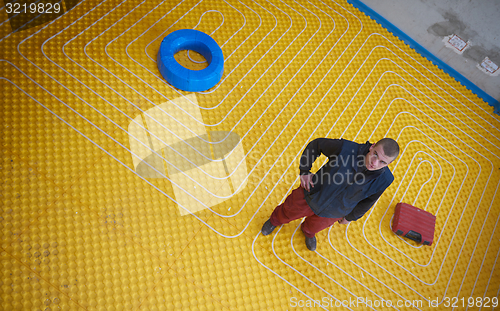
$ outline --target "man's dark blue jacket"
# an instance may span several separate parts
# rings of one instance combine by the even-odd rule
[[[306,201],[316,215],[321,217],[338,218],[344,217],[349,221],[353,221],[362,217],[373,205],[392,182],[394,178],[388,167],[373,171],[367,170],[365,164],[364,159],[372,144],[368,142],[361,144],[342,139],[319,138],[310,142],[304,151],[300,160],[300,171],[301,175],[310,173],[314,161],[322,154],[328,157],[328,162],[315,173],[313,177],[314,186],[308,191],[304,189]]]

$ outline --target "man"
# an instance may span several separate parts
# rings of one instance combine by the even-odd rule
[[[313,252],[316,248],[316,241],[315,234],[337,222],[341,224],[347,224],[360,218],[370,209],[394,179],[393,175],[387,166],[399,156],[399,146],[396,141],[390,138],[383,138],[375,144],[368,143],[360,144],[342,139],[317,138],[309,143],[303,153],[300,160],[300,178],[301,186],[292,191],[282,204],[276,207],[271,216],[264,224],[261,231],[263,235],[269,235],[278,226],[306,216],[301,228],[304,234],[307,248]],[[313,163],[322,154],[328,157],[328,162],[314,174],[310,173]]]

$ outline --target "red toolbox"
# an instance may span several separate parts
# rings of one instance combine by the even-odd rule
[[[433,241],[436,217],[430,213],[406,203],[398,203],[396,206],[392,226],[392,231],[397,234],[405,237],[425,245],[431,245]]]

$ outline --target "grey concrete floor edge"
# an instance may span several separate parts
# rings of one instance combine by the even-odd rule
[[[374,0],[361,0],[361,2],[380,15],[429,52],[468,80],[495,100],[497,105],[500,100],[500,38],[500,0],[483,0],[479,1],[465,0]]]

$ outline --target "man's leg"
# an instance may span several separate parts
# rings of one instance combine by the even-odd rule
[[[304,197],[304,192],[303,188],[299,187],[293,191],[285,200],[281,205],[277,206],[271,215],[270,219],[265,222],[263,226],[261,231],[263,235],[268,235],[278,226],[306,216],[314,215],[314,212],[311,210]]]
[[[315,251],[317,242],[316,239],[315,234],[320,231],[331,226],[332,225],[341,218],[332,218],[320,217],[316,215],[312,215],[307,217],[302,224],[301,228],[305,236],[305,241],[307,248],[311,251]]]
[[[306,201],[304,195],[304,190],[302,187],[298,187],[289,195],[281,205],[277,206],[270,217],[271,223],[273,226],[277,226],[288,223],[294,220],[302,218],[302,217],[314,215],[314,213],[309,206]]]
[[[316,235],[315,234],[329,227],[342,218],[331,218],[321,217],[314,214],[312,216],[306,217],[305,221],[302,223],[301,227],[303,232],[306,237],[312,238]]]

